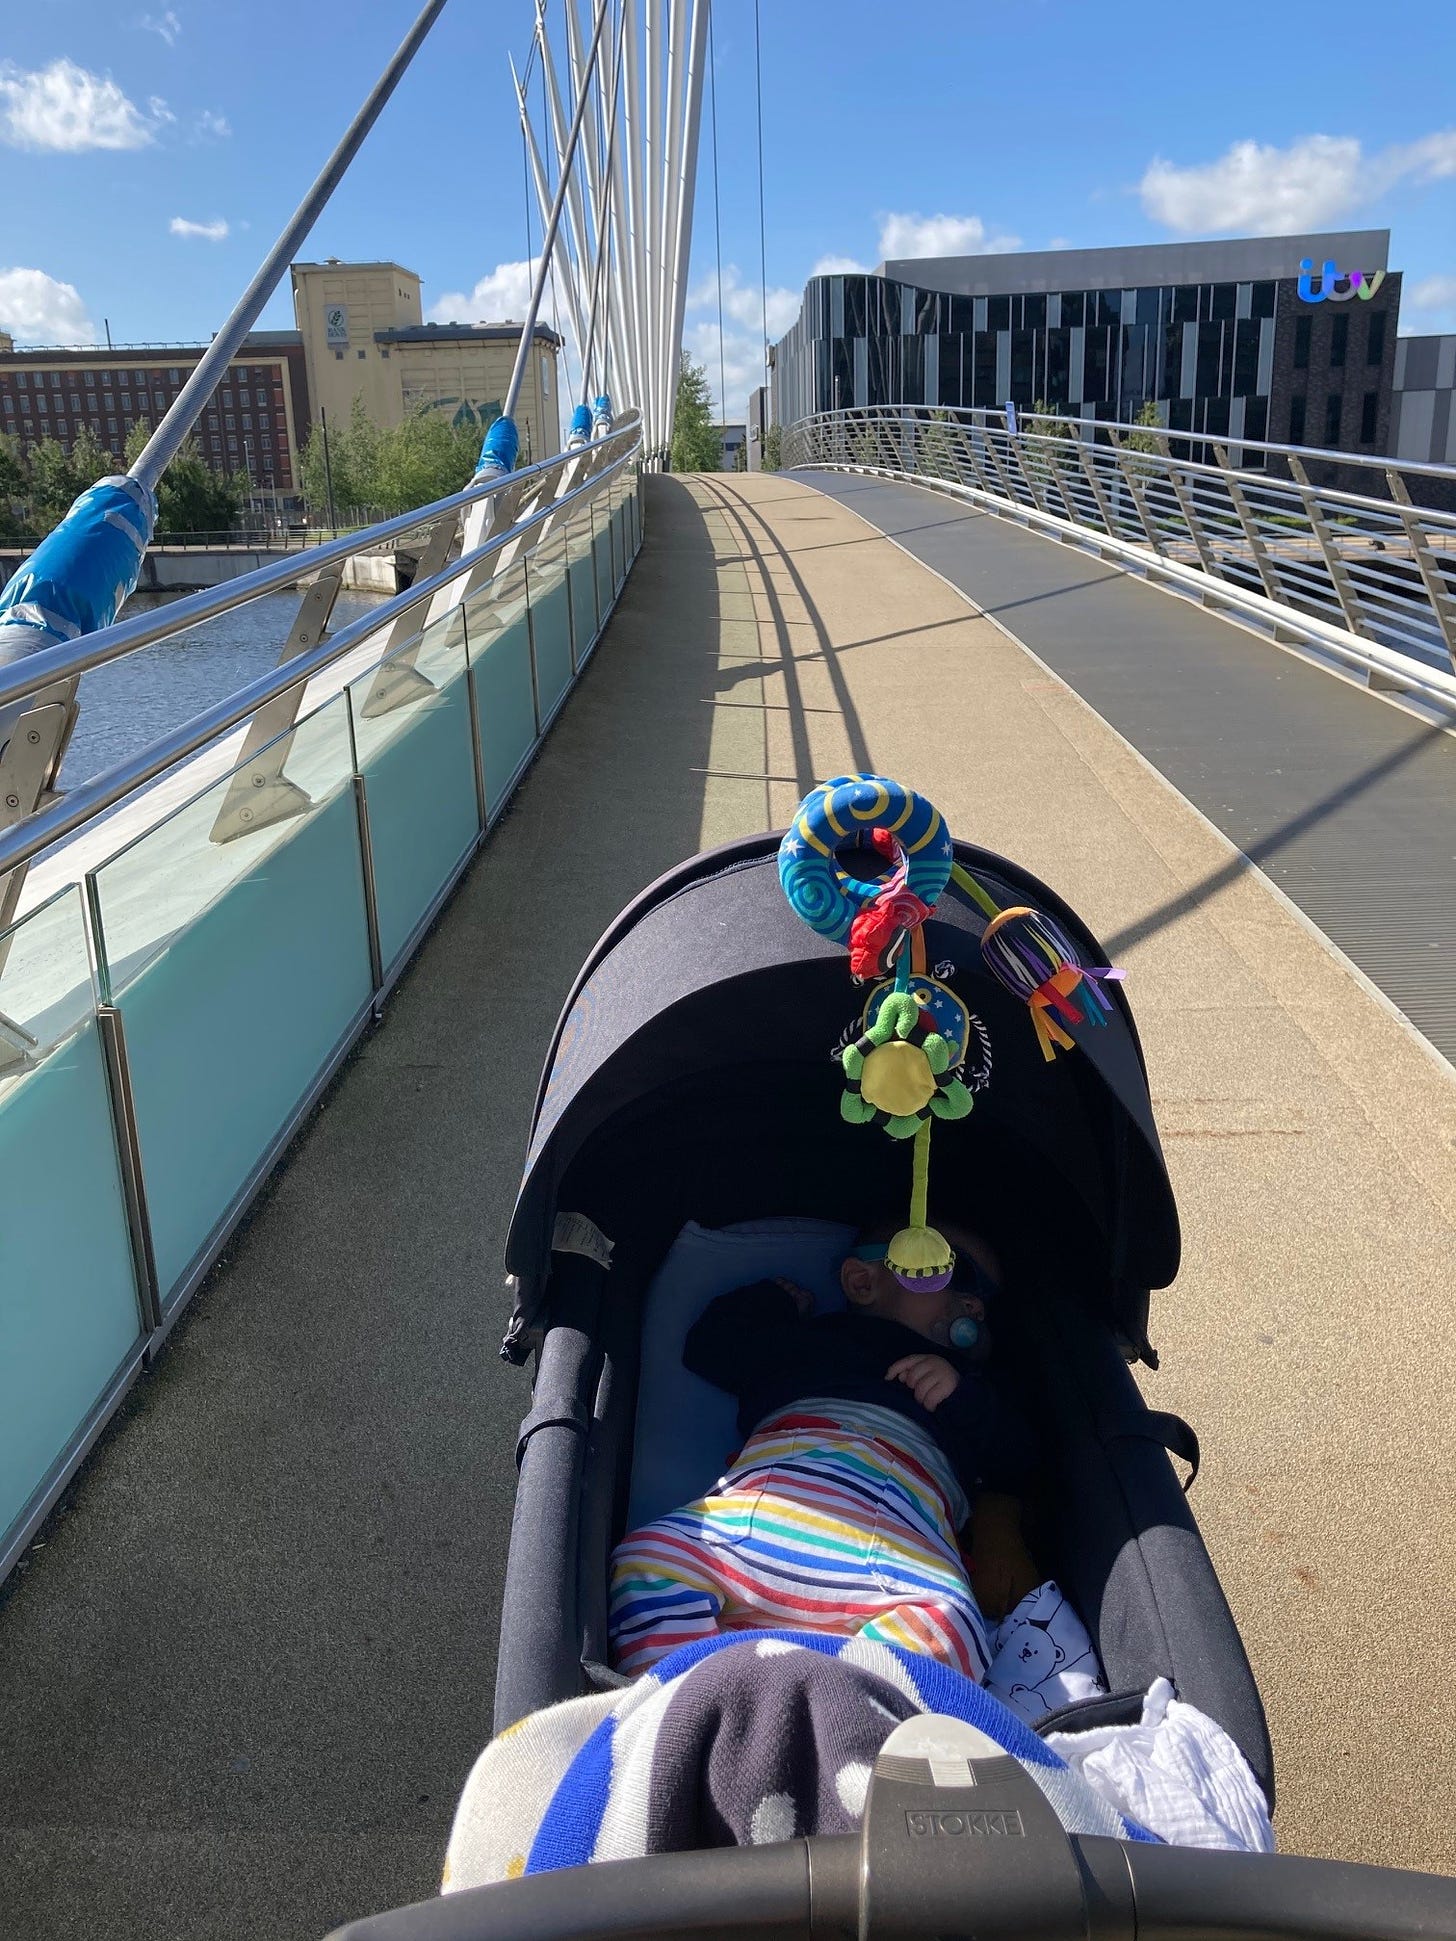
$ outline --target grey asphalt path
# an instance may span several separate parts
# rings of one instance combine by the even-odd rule
[[[807,471],[793,475],[837,499],[940,573],[1050,665],[1304,910],[1447,1057],[1456,1061],[1456,738],[1217,617],[1097,560],[923,488],[861,476]]]

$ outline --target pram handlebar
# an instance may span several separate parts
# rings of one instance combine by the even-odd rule
[[[345,1925],[329,1941],[617,1941],[623,1936],[689,1936],[698,1941],[816,1941],[824,1938],[959,1937],[981,1941],[1418,1941],[1456,1941],[1456,1879],[1346,1862],[1157,1845],[1067,1832],[1029,1769],[963,1720],[920,1714],[896,1727],[876,1758],[860,1834],[672,1853],[563,1869],[455,1893]]]
[[[766,1846],[659,1855],[540,1875],[449,1895],[350,1923],[335,1932],[330,1941],[616,1941],[625,1935],[691,1935],[694,1941],[811,1941],[858,1934],[860,1840],[853,1835]],[[1363,1941],[1445,1941],[1456,1936],[1456,1880],[1337,1861],[1149,1846],[1087,1836],[1070,1836],[1086,1881],[1088,1941]],[[989,1897],[967,1898],[964,1926],[937,1931],[1001,1937],[1013,1932],[996,1917],[993,1879]],[[911,1918],[884,1933],[927,1933]],[[1049,1931],[1020,1927],[1027,1941]]]

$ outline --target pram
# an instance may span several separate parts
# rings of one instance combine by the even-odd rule
[[[653,1403],[638,1387],[645,1293],[679,1229],[808,1214],[861,1226],[898,1209],[886,1179],[885,1141],[836,1115],[833,1052],[854,1006],[843,951],[800,924],[779,890],[774,833],[697,855],[648,887],[602,936],[571,991],[544,1067],[507,1253],[517,1300],[502,1352],[512,1362],[538,1357],[532,1406],[523,1423],[496,1683],[495,1731],[542,1707],[608,1685],[607,1559],[626,1526],[637,1417]],[[991,1239],[1007,1269],[998,1340],[1054,1428],[1037,1554],[1080,1609],[1100,1655],[1108,1693],[1053,1714],[1042,1730],[1136,1721],[1143,1693],[1160,1676],[1231,1735],[1273,1803],[1272,1757],[1262,1705],[1238,1632],[1185,1497],[1199,1462],[1189,1425],[1146,1406],[1128,1364],[1156,1369],[1148,1294],[1176,1276],[1180,1236],[1135,1025],[1121,986],[1106,986],[1106,1026],[1078,1033],[1076,1055],[1045,1061],[1022,1004],[986,973],[979,942],[987,919],[971,902],[945,895],[924,927],[926,956],[982,1021],[993,1070],[968,1117],[935,1127],[935,1200]],[[1222,1915],[1248,1933],[1323,1933],[1320,1910],[1341,1908],[1341,1934],[1456,1933],[1456,1895],[1419,1875],[1384,1876],[1414,1886],[1395,1902],[1369,1868],[1145,1848],[1125,1860],[1052,1829],[1013,1860],[966,1852],[972,1901],[947,1900],[894,1849],[907,1804],[877,1770],[863,1838],[669,1856],[595,1867],[589,1895],[565,1875],[510,1882],[355,1925],[358,1941],[495,1934],[855,1932],[962,1933],[945,1909],[976,1903],[976,1933],[1127,1933],[1163,1910],[1161,1932],[1223,1932]],[[1006,859],[959,841],[955,858],[1003,905],[1033,905],[1053,918],[1089,965],[1105,963],[1094,936],[1051,889]],[[911,1786],[913,1761],[898,1760],[896,1785]]]

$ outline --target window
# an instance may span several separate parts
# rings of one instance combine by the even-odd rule
[[[1377,311],[1370,316],[1368,327],[1366,361],[1368,366],[1379,366],[1383,360],[1385,343],[1386,311]]]
[[[132,408],[132,402],[131,395],[124,391],[120,396],[121,408],[123,412],[129,412]]]
[[[227,441],[227,446],[229,453],[236,454],[238,447],[238,443],[236,437],[229,437]]]
[[[1306,398],[1302,395],[1296,395],[1291,400],[1290,407],[1288,440],[1291,444],[1298,445],[1304,443],[1306,423]]]
[[[213,451],[220,453],[222,448],[222,441],[220,435],[214,433],[210,440]]]
[[[1337,447],[1340,437],[1342,406],[1341,393],[1335,392],[1328,396],[1326,403],[1324,440],[1327,447]],[[1337,318],[1338,323],[1346,320]]]
[[[50,375],[50,379],[51,387],[55,390],[60,390],[62,381],[60,371],[53,371]]]
[[[242,426],[245,431],[251,431],[253,428],[253,420],[251,414],[244,414],[242,420]]]
[[[236,430],[236,422],[234,414],[225,415],[225,428],[230,432]]]
[[[28,372],[20,371],[17,375],[16,381],[19,389],[24,390],[28,388],[29,380]]]
[[[261,387],[256,391],[255,398],[256,404],[260,407],[267,405],[267,394]]]
[[[64,438],[67,434],[67,424],[64,418],[56,419],[55,426],[55,433],[58,438]]]
[[[1360,435],[1360,442],[1365,445],[1374,442],[1376,436],[1377,414],[1379,394],[1374,391],[1367,391],[1363,396]]]
[[[107,429],[110,434],[115,435],[118,430],[118,423],[116,417],[109,417],[107,420]]]
[[[90,389],[96,389],[96,377],[95,372],[91,370],[87,370],[84,375],[85,388]]]
[[[73,392],[69,394],[69,407],[73,415],[78,415],[81,411],[81,404],[80,397],[78,393]]]
[[[1339,368],[1345,366],[1347,350],[1349,329],[1349,317],[1342,313],[1333,319],[1331,333],[1330,362],[1332,367]]]
[[[166,398],[162,392],[158,391],[153,394],[153,401],[154,407],[159,415],[165,411],[166,407]]]
[[[180,372],[178,367],[171,367],[168,372],[168,380],[174,386],[178,385],[180,381]]]
[[[275,469],[275,461],[272,453],[265,451],[262,456],[262,461],[263,469],[270,472]]]
[[[341,349],[336,349],[334,353],[337,361],[344,361],[344,351]]]
[[[264,431],[270,430],[271,425],[270,415],[265,411],[259,414],[259,428]]]
[[[1312,319],[1307,316],[1302,316],[1296,321],[1294,342],[1293,363],[1295,369],[1307,369],[1309,361]]]
[[[357,356],[360,361],[364,360],[366,356],[366,351],[362,348],[357,351]]]
[[[108,392],[103,395],[103,405],[105,410],[110,411],[115,409],[114,393]]]
[[[145,385],[146,381],[146,376],[144,372],[139,370],[133,370],[133,382],[134,386],[139,388]]]
[[[36,401],[37,407],[40,413],[45,414],[49,411],[49,400],[43,393],[38,396]]]
[[[13,416],[15,412],[15,402],[13,398],[7,394],[4,399],[4,409],[6,414]]]
[[[23,420],[23,432],[28,437],[34,436],[34,427],[33,420],[27,418]]]

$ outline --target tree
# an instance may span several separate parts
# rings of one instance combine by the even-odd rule
[[[478,461],[482,434],[479,422],[422,410],[390,429],[381,429],[367,415],[361,399],[356,399],[347,425],[329,425],[326,465],[323,427],[314,429],[301,455],[301,472],[306,500],[314,514],[325,513],[330,503],[330,480],[334,510],[341,519],[367,510],[390,516],[459,492],[469,482]]]
[[[28,472],[17,441],[12,436],[0,435],[0,536],[8,539],[22,536],[28,529],[23,514],[28,510],[29,484]]]
[[[195,439],[188,438],[171,460],[158,486],[157,537],[208,532],[225,533],[232,529],[253,488],[246,473],[224,474],[212,470]],[[127,434],[124,462],[133,465],[152,434],[149,421],[143,418]]]
[[[761,468],[766,471],[778,471],[782,462],[782,439],[781,428],[777,425],[772,425],[764,432],[762,441]]]
[[[1129,432],[1123,442],[1128,450],[1160,454],[1161,446],[1155,431],[1161,430],[1163,422],[1161,408],[1156,400],[1150,398],[1141,405],[1133,421],[1138,428],[1148,427],[1153,429],[1140,429]]]
[[[671,469],[676,472],[700,472],[721,470],[722,436],[713,418],[711,399],[705,369],[683,353],[678,382],[671,447]]]

